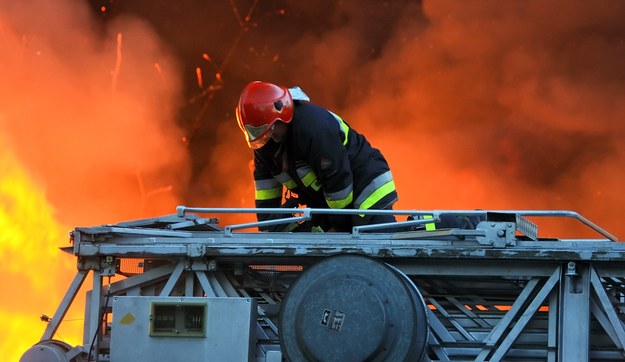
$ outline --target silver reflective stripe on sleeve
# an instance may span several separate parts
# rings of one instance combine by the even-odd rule
[[[273,177],[277,180],[290,190],[294,190],[297,186],[295,182],[290,176],[287,172],[283,172]]]
[[[265,179],[261,180],[254,180],[255,188],[255,200],[267,200],[281,197],[282,189],[282,185],[275,179]]]
[[[353,185],[351,184],[342,190],[332,193],[328,193],[324,192],[324,196],[330,208],[338,209],[342,209],[348,206],[353,200]]]
[[[296,171],[300,179],[305,187],[311,187],[313,190],[318,191],[321,185],[319,183],[316,175],[310,166],[305,166],[301,167],[297,167]]]

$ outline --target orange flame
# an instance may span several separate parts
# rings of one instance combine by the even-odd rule
[[[33,2],[31,7],[0,7],[0,132],[0,248],[3,298],[0,302],[0,316],[4,324],[0,331],[0,361],[17,361],[24,352],[41,338],[46,326],[39,316],[53,316],[76,271],[76,259],[57,248],[69,245],[67,232],[77,226],[87,226],[166,214],[175,210],[180,185],[186,183],[187,163],[182,134],[174,122],[174,105],[180,88],[178,70],[172,56],[159,45],[158,37],[144,22],[127,19],[105,37],[89,30],[90,18],[83,2],[61,1],[49,7],[43,2]],[[82,345],[83,290],[78,295],[55,336],[71,345]],[[33,27],[32,18],[51,19]],[[67,31],[66,23],[85,31]]]
[[[573,208],[622,236],[623,172],[622,119],[625,114],[622,82],[616,76],[623,44],[614,47],[613,38],[598,39],[604,44],[595,44],[591,36],[580,40],[581,30],[600,28],[602,23],[621,24],[620,11],[606,11],[593,4],[580,3],[563,18],[561,3],[529,2],[525,9],[494,2],[478,6],[450,1],[422,2],[431,24],[425,29],[404,13],[379,52],[361,62],[357,32],[343,25],[321,35],[305,36],[292,48],[305,51],[292,76],[317,102],[338,112],[385,154],[391,165],[400,196],[397,209],[547,208]],[[75,271],[75,259],[57,250],[67,243],[67,231],[74,226],[113,222],[171,213],[178,203],[176,194],[188,176],[185,143],[190,142],[172,122],[181,86],[175,60],[161,48],[155,32],[143,21],[119,20],[109,34],[75,30],[92,28],[84,2],[66,0],[53,3],[41,1],[0,8],[0,218],[1,287],[5,297],[0,300],[0,360],[16,361],[26,348],[38,340],[45,326],[39,319],[40,314],[52,315]],[[614,155],[593,160],[546,187],[535,187],[519,181],[528,172],[550,176],[558,170],[526,168],[523,151],[499,139],[493,129],[504,123],[526,133],[549,126],[554,133],[569,131],[611,137]],[[209,207],[252,207],[253,186],[247,164],[251,155],[234,121],[214,128],[223,144],[215,145],[206,173],[197,178],[226,180]],[[235,10],[239,24],[249,32],[256,28],[250,17],[259,1],[255,0],[244,15]],[[58,337],[76,345],[82,332],[64,323]],[[215,83],[228,77],[206,52],[201,57],[215,69]],[[564,66],[591,53],[588,66],[568,69]],[[606,61],[608,72],[593,72],[597,62]],[[274,62],[293,56],[275,53]],[[83,316],[71,311],[66,319],[79,319]],[[267,76],[260,67],[255,77]],[[199,207],[208,200],[197,198]],[[525,150],[532,151],[531,138]],[[548,156],[534,151],[534,157]]]
[[[55,219],[53,207],[48,203],[42,189],[19,164],[12,152],[5,148],[6,142],[0,142],[0,230],[0,256],[3,261],[0,265],[0,272],[3,276],[0,282],[4,295],[3,301],[0,305],[0,317],[5,326],[0,331],[0,356],[7,361],[17,361],[25,350],[38,341],[46,327],[38,318],[42,313],[52,317],[66,287],[75,271],[75,259],[60,252],[57,247],[67,236],[68,227],[62,225]],[[57,336],[74,345],[79,343],[82,328],[80,322],[62,324]],[[84,317],[78,312],[70,312],[66,318],[79,321]]]

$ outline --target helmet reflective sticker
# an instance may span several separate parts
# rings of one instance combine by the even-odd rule
[[[297,86],[290,88],[288,88],[289,93],[290,93],[293,100],[307,101],[309,102],[310,100],[309,96],[301,90],[301,88]]]

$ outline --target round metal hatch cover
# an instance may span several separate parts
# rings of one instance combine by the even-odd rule
[[[427,341],[427,319],[423,299],[407,277],[397,270],[375,259],[358,255],[338,255],[321,260],[304,271],[290,287],[281,307],[279,327],[282,352],[287,360],[328,361],[418,361],[422,359]]]
[[[71,346],[64,342],[56,340],[45,340],[34,345],[24,353],[20,359],[20,362],[66,362],[70,361],[66,354],[67,352],[71,350]]]

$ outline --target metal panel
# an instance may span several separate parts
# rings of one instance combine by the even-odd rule
[[[250,298],[208,298],[186,297],[121,297],[113,297],[113,318],[111,344],[111,360],[116,362],[165,361],[230,361],[253,361],[253,347],[255,343],[252,327],[256,320],[256,302]],[[207,309],[205,337],[194,337],[150,336],[151,305],[156,302],[161,303],[171,303],[175,305],[196,304],[205,304]]]

